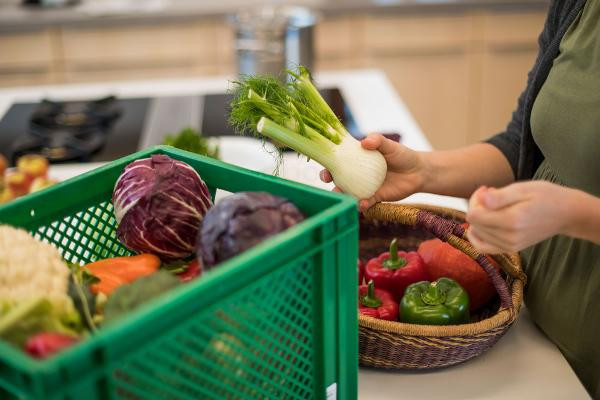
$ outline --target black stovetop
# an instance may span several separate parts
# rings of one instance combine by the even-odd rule
[[[97,151],[90,155],[77,160],[68,160],[72,162],[109,161],[132,153],[145,147],[161,143],[166,133],[175,133],[188,126],[196,128],[206,136],[234,135],[235,133],[227,123],[227,113],[231,97],[226,94],[211,94],[202,96],[191,96],[171,98],[138,98],[116,99],[114,105],[119,111],[119,116],[106,131],[104,145]],[[18,103],[12,105],[0,121],[0,152],[13,162],[15,143],[19,143],[32,135],[31,119],[35,112],[41,108],[40,103]],[[339,91],[335,89],[325,89],[321,93],[351,132],[355,133],[353,121]],[[172,100],[170,106],[164,107],[166,100]],[[189,110],[180,106],[181,104],[188,105]],[[162,108],[156,104],[163,104]],[[92,101],[98,99],[87,99]]]
[[[139,133],[144,120],[149,99],[122,99],[116,100],[116,104],[121,111],[121,114],[106,134],[105,144],[99,151],[87,158],[76,160],[81,162],[92,161],[108,161],[136,151],[138,149]],[[24,136],[30,136],[31,129],[30,122],[32,116],[39,107],[39,103],[18,103],[12,105],[0,121],[0,152],[6,157],[13,162],[14,144],[22,140]]]

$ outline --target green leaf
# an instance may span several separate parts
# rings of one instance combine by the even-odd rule
[[[104,318],[103,323],[110,323],[118,319],[139,307],[150,300],[179,285],[180,281],[169,272],[161,270],[151,275],[138,279],[130,284],[120,286],[109,298],[104,310]]]
[[[163,144],[172,146],[182,150],[189,151],[198,154],[207,156],[212,158],[219,159],[219,147],[215,145],[211,146],[206,138],[202,136],[199,132],[190,127],[186,127],[175,135],[169,133],[164,139]]]

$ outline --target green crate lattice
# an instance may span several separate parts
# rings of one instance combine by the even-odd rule
[[[114,216],[112,203],[105,201],[96,206],[84,209],[73,216],[69,216],[60,221],[56,221],[49,225],[39,227],[33,232],[35,237],[41,240],[55,245],[65,260],[73,263],[84,264],[109,257],[124,256],[133,254],[118,241],[116,234],[117,223]]]

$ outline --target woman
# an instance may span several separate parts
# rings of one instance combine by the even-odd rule
[[[525,295],[526,304],[533,319],[562,352],[591,396],[600,399],[600,302],[600,139],[600,0],[567,0],[552,2],[543,32],[539,39],[540,51],[507,130],[484,142],[453,151],[418,153],[375,134],[361,141],[364,148],[381,151],[388,163],[387,178],[373,198],[362,200],[359,207],[363,210],[377,202],[398,200],[416,192],[428,192],[470,198],[467,220],[470,224],[467,236],[479,251],[491,253],[521,251],[528,280]],[[321,179],[331,181],[331,175],[323,170]]]

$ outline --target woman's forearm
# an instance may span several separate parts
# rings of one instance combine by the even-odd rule
[[[424,167],[423,172],[423,181],[421,191],[431,193],[468,198],[480,186],[502,187],[515,181],[509,162],[499,149],[489,143],[478,143],[467,147],[454,150],[420,153]]]
[[[574,189],[567,189],[570,191],[565,209],[567,214],[566,223],[562,232],[565,235],[590,241],[600,245],[600,198],[580,190]]]

